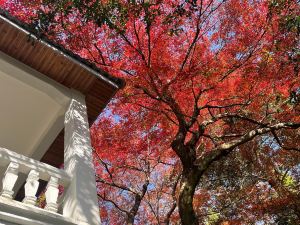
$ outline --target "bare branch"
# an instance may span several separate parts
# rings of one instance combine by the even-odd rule
[[[98,182],[114,187],[130,192],[134,194],[137,194],[137,191],[133,190],[133,189],[120,184],[117,184],[113,182],[109,182],[105,180],[98,176],[95,177],[97,177],[96,182]]]
[[[276,131],[271,131],[271,132],[275,139],[278,144],[282,149],[287,150],[297,151],[300,152],[300,148],[292,147],[288,147],[283,144],[278,137],[276,133]]]
[[[100,195],[99,193],[97,194],[99,198],[100,198],[104,201],[109,202],[115,206],[113,207],[115,207],[120,211],[126,214],[127,216],[129,213],[129,212],[123,209],[119,206],[113,201],[112,200],[105,197],[106,196]]]
[[[278,130],[285,129],[296,129],[300,128],[300,123],[293,123],[289,122],[291,123],[279,123],[261,128],[259,128],[252,130],[241,137],[237,139],[222,144],[217,147],[204,156],[202,156],[197,159],[195,164],[199,166],[201,170],[205,170],[211,163],[221,156],[229,154],[234,148],[247,142],[250,141],[256,137],[263,134]]]

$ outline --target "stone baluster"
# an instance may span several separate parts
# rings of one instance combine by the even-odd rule
[[[23,199],[23,203],[30,205],[35,205],[37,200],[36,195],[39,185],[39,172],[35,170],[31,170],[29,174],[28,175],[25,186],[25,198]]]
[[[45,191],[46,201],[46,205],[45,210],[47,210],[53,212],[57,212],[58,208],[57,199],[58,199],[59,191],[58,186],[59,188],[58,182],[58,178],[54,177],[51,177],[48,183],[46,193]]]
[[[2,181],[2,191],[0,192],[0,196],[3,197],[10,199],[12,199],[12,197],[14,193],[13,189],[17,180],[18,176],[19,165],[18,163],[10,162],[4,175],[4,177]]]

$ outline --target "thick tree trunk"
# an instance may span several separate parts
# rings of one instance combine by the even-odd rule
[[[143,191],[139,194],[136,194],[134,204],[130,211],[127,215],[126,225],[133,225],[135,220],[135,216],[136,216],[142,201],[142,200],[146,193],[148,185],[149,185],[149,180],[147,179],[144,184],[142,190]]]
[[[193,198],[197,184],[198,184],[202,173],[196,168],[198,167],[192,167],[188,169],[183,169],[182,179],[181,182],[179,196],[179,206],[178,204],[181,220],[183,225],[198,225],[198,220],[196,216],[195,212],[193,208]]]
[[[136,215],[128,215],[126,222],[127,225],[133,225],[134,224],[135,216]]]
[[[129,225],[133,225],[134,221],[134,216],[128,216],[126,220],[126,224]]]

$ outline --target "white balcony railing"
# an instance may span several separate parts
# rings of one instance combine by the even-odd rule
[[[40,207],[37,203],[37,199],[36,195],[38,190],[39,184],[39,180],[43,180],[48,183],[45,192],[44,191],[46,203],[44,210],[54,213],[58,213],[59,203],[58,205],[59,187],[60,184],[65,190],[67,188],[71,180],[69,175],[65,171],[27,157],[3,148],[0,148],[0,165],[6,169],[2,179],[2,188],[0,187],[0,197],[1,197],[7,200],[13,200],[14,192],[14,188],[17,181],[20,173],[28,175],[27,176],[26,182],[24,187],[25,191],[25,196],[22,202],[27,206],[31,206]]]

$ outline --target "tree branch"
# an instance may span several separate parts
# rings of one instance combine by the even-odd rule
[[[206,170],[211,163],[221,156],[229,154],[234,148],[247,142],[252,140],[256,137],[263,134],[278,130],[285,129],[296,129],[300,128],[300,123],[293,123],[289,122],[291,123],[279,123],[261,128],[259,128],[252,130],[241,137],[237,139],[222,144],[218,146],[214,149],[208,153],[199,157],[194,164],[198,165],[199,169],[203,171]]]

